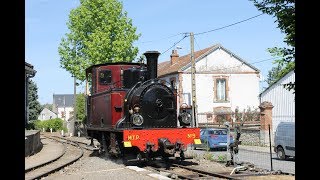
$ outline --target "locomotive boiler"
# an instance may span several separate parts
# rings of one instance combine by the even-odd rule
[[[147,64],[121,62],[100,64],[91,66],[86,69],[86,73],[87,87],[88,91],[86,97],[86,124],[87,135],[92,139],[97,139],[100,144],[100,152],[107,152],[112,155],[124,157],[130,157],[141,160],[149,160],[158,157],[162,157],[167,158],[173,156],[184,160],[184,152],[188,146],[194,143],[200,143],[200,128],[191,127],[191,116],[185,112],[177,114],[177,99],[175,91],[168,83],[163,83],[157,77],[157,68],[159,52],[155,51],[148,51],[144,53],[147,60]]]

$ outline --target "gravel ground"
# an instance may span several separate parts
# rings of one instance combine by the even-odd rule
[[[86,152],[82,158],[78,161],[67,167],[55,173],[50,175],[43,179],[53,180],[60,179],[77,180],[81,179],[86,180],[117,179],[136,180],[140,179],[145,180],[155,179],[147,174],[151,172],[144,171],[138,172],[127,168],[119,162],[115,161],[111,161],[109,158],[103,157],[90,157],[90,152]]]
[[[54,180],[52,179],[85,180],[89,180],[112,179],[114,180],[119,179],[134,180],[167,179],[163,176],[156,176],[160,173],[154,172],[149,169],[144,169],[136,167],[131,167],[123,165],[121,160],[110,159],[108,156],[92,156],[92,153],[86,150],[84,156],[78,161],[63,169],[42,179]],[[193,165],[190,167],[196,167],[197,169],[219,173],[230,173],[233,169],[233,167],[226,167],[224,163],[220,163],[213,161],[206,160],[201,157],[198,157],[193,159],[186,159],[199,164],[200,165]],[[288,175],[270,175],[266,176],[246,177],[245,179],[255,180],[268,179],[293,180],[296,177]],[[71,139],[84,142],[90,143],[90,141],[84,137],[68,137]],[[188,157],[194,156],[194,151],[190,150],[184,154]]]

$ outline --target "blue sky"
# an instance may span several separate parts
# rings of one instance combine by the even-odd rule
[[[256,8],[251,1],[246,0],[153,0],[123,0],[124,10],[128,12],[128,17],[132,19],[134,27],[137,27],[137,33],[142,33],[138,41],[133,44],[139,48],[138,57],[146,51],[151,50],[156,50],[162,53],[159,58],[159,62],[169,60],[171,51],[174,47],[170,48],[176,42],[182,39],[183,35],[176,35],[180,33],[189,32],[199,33],[208,31],[235,23],[257,15],[262,14]],[[26,62],[32,64],[37,72],[36,76],[32,79],[37,85],[40,104],[52,103],[53,94],[73,94],[73,79],[70,73],[60,67],[60,57],[58,53],[58,47],[63,36],[69,31],[66,25],[70,11],[80,5],[79,0],[29,0],[25,2],[25,56]],[[273,67],[272,60],[268,60],[273,57],[267,52],[267,48],[287,46],[283,42],[285,35],[276,27],[275,18],[269,15],[264,14],[250,20],[219,30],[195,36],[195,51],[206,48],[219,42],[223,46],[231,51],[260,70],[263,77],[267,77],[267,72]],[[180,56],[190,53],[190,38],[188,37],[177,44],[181,49],[177,50]],[[76,92],[83,92],[83,86],[79,86]],[[267,83],[262,83],[260,87],[265,87]],[[262,60],[266,60],[260,63],[254,63]]]

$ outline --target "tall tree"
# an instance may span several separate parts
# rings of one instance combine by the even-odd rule
[[[295,69],[295,0],[251,0],[257,8],[264,13],[271,15],[276,18],[276,23],[278,24],[278,28],[284,33],[286,34],[284,41],[289,47],[280,47],[282,48],[277,47],[269,48],[268,51],[274,56],[280,56],[283,57],[275,61],[278,67],[280,67],[279,74],[276,75],[277,78],[281,78],[288,72]],[[291,82],[285,85],[288,90],[292,89],[294,94],[295,88],[295,82]]]
[[[42,107],[38,101],[38,88],[36,84],[30,79],[28,81],[28,98],[29,116],[29,120],[37,120],[39,115],[43,108]]]
[[[76,119],[77,119],[83,122],[85,119],[85,95],[82,93],[78,94],[77,93],[76,100]]]
[[[69,15],[69,21],[66,23],[70,31],[63,37],[59,46],[58,50],[60,57],[60,66],[68,71],[80,81],[85,81],[85,69],[91,65],[102,63],[123,61],[128,62],[132,62],[138,54],[138,48],[133,46],[133,42],[137,40],[140,36],[140,34],[136,34],[136,27],[133,26],[131,19],[127,17],[127,12],[123,11],[123,7],[122,3],[115,0],[80,0],[80,6],[72,10]]]

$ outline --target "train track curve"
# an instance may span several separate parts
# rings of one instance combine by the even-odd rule
[[[29,168],[25,170],[25,178],[26,180],[30,180],[39,179],[57,171],[75,162],[80,159],[83,155],[84,153],[83,149],[79,144],[79,143],[71,141],[71,140],[62,139],[58,137],[50,136],[43,136],[46,138],[52,139],[57,141],[63,143],[65,148],[63,152],[63,153],[53,160],[48,161],[43,163]]]

